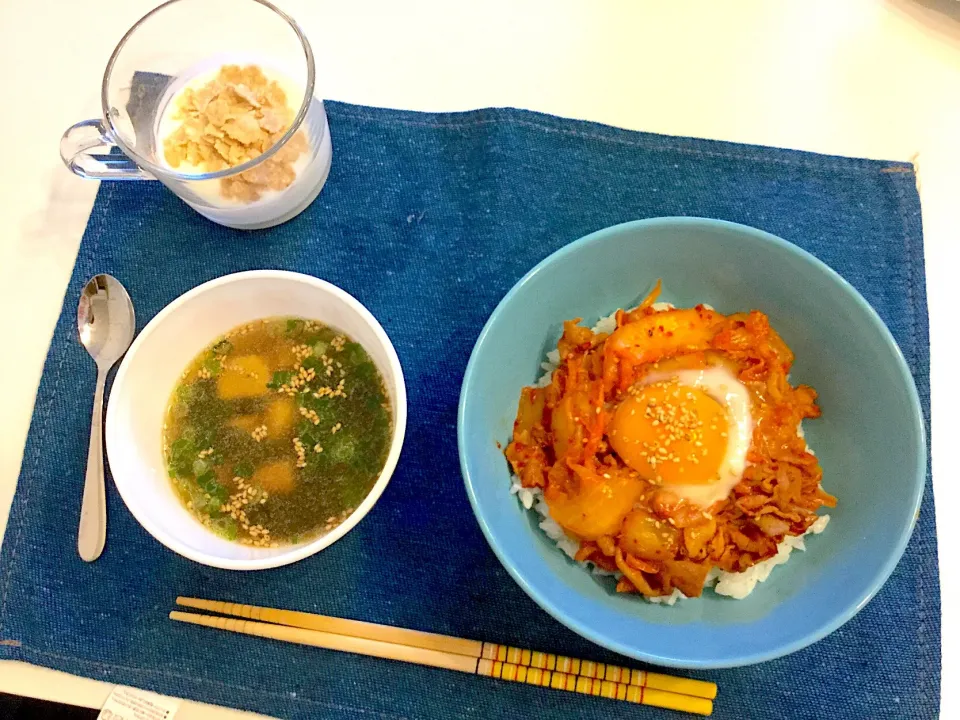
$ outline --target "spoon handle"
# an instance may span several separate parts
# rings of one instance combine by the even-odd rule
[[[93,408],[85,482],[82,501],[78,537],[78,551],[83,561],[92,562],[100,556],[104,547],[106,534],[106,513],[102,434],[104,389],[107,372],[98,368]]]

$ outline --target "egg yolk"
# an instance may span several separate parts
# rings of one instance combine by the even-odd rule
[[[682,484],[708,484],[716,481],[727,447],[728,420],[724,406],[700,389],[681,385],[675,381],[655,383],[638,388],[620,404],[608,428],[607,441],[624,463],[652,482],[665,485]]]

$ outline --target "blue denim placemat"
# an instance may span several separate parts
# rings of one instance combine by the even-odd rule
[[[772,232],[813,252],[858,287],[888,324],[911,366],[929,419],[928,338],[919,201],[911,166],[633,132],[514,110],[487,110],[458,114],[425,114],[328,103],[335,161],[326,187],[308,211],[282,227],[246,234],[206,222],[157,183],[108,183],[102,187],[87,228],[46,363],[0,562],[0,656],[180,696],[295,718],[669,718],[667,711],[175,624],[165,618],[178,594],[321,612],[633,665],[566,630],[534,605],[501,567],[481,535],[465,496],[457,459],[455,420],[460,379],[476,336],[498,300],[537,260],[586,233],[630,219],[690,214],[736,221]],[[75,338],[75,302],[84,280],[96,272],[114,273],[132,292],[140,327],[169,302],[197,284],[227,273],[257,268],[284,268],[313,274],[343,287],[371,308],[396,345],[408,381],[410,420],[400,467],[374,510],[352,533],[319,555],[286,568],[249,574],[208,569],[168,552],[137,525],[108,481],[109,529],[105,555],[85,565],[74,550],[95,368]],[[928,718],[937,715],[940,680],[940,615],[933,499],[929,478],[921,514],[907,553],[882,591],[856,618],[822,641],[787,658],[737,670],[691,673],[720,683],[716,718]]]

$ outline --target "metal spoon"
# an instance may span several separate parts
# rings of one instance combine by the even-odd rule
[[[98,274],[88,281],[81,294],[78,309],[78,328],[81,342],[96,362],[98,370],[94,400],[88,455],[78,534],[78,551],[82,559],[88,562],[96,560],[102,552],[106,536],[106,512],[102,430],[103,418],[103,395],[107,374],[127,350],[133,338],[135,327],[134,309],[128,293],[119,281],[107,274]]]

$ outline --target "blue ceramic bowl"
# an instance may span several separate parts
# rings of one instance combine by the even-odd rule
[[[509,573],[542,608],[577,633],[616,652],[659,665],[690,668],[730,667],[765,661],[801,649],[841,626],[869,601],[891,574],[909,540],[922,494],[927,459],[921,410],[913,379],[891,334],[861,295],[831,269],[795,245],[756,229],[711,219],[663,218],[626,223],[596,232],[557,251],[531,270],[503,299],[480,334],[466,371],[459,404],[458,439],[461,466],[470,501],[486,538]],[[520,388],[537,380],[545,352],[555,347],[563,320],[582,316],[588,326],[617,308],[635,305],[661,276],[665,285],[661,299],[683,307],[706,301],[723,313],[762,309],[797,355],[791,379],[818,389],[823,418],[805,423],[808,440],[824,466],[824,487],[840,499],[825,533],[808,538],[806,552],[796,552],[747,598],[738,602],[706,591],[701,599],[682,601],[671,607],[651,604],[633,595],[615,594],[611,580],[593,576],[567,558],[537,527],[537,518],[510,495],[510,474],[501,449],[510,439]]]

